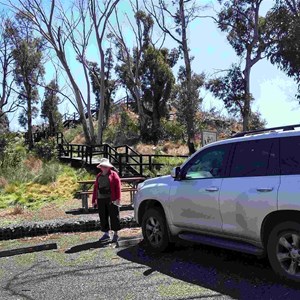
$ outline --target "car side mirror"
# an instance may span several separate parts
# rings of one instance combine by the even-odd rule
[[[178,178],[180,173],[181,169],[180,167],[176,167],[174,168],[173,168],[171,172],[171,176],[174,178]]]

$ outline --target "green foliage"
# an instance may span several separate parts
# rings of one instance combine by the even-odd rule
[[[174,167],[180,166],[186,159],[186,158],[167,157],[159,157],[154,159],[154,163],[161,164],[163,164],[163,168],[162,166],[157,172],[157,174],[162,175],[169,175]]]
[[[261,113],[257,111],[258,112],[252,112],[250,118],[249,126],[249,130],[254,130],[261,129],[265,128],[266,124],[266,120],[262,118]]]
[[[59,87],[56,81],[52,80],[45,88],[44,99],[41,110],[41,117],[47,120],[48,120],[49,124],[50,133],[54,133],[59,131],[61,129],[62,125],[62,116],[59,112],[58,110],[59,98],[57,95],[58,93]]]
[[[172,68],[177,62],[179,55],[177,49],[169,50],[165,48],[161,49],[156,49],[152,40],[152,35],[154,22],[150,14],[138,10],[135,15],[135,22],[141,33],[141,44],[132,49],[131,58],[124,54],[124,45],[116,38],[115,43],[119,51],[118,60],[122,63],[116,66],[116,70],[121,82],[129,91],[136,102],[135,110],[140,114],[141,136],[144,141],[157,143],[162,136],[160,122],[161,118],[166,116],[168,111],[168,104],[175,81]],[[138,101],[142,102],[140,107]]]
[[[176,108],[178,121],[185,129],[186,135],[189,130],[191,135],[194,136],[195,130],[196,114],[203,99],[201,98],[200,93],[200,89],[204,86],[205,80],[205,74],[193,74],[191,81],[189,84],[186,78],[186,74],[185,70],[182,66],[179,71],[178,77],[179,83],[175,87],[172,98],[172,105]]]
[[[38,157],[47,161],[52,159],[57,156],[57,151],[55,143],[56,142],[52,139],[43,139],[40,141],[35,143],[34,152],[37,156]]]
[[[186,131],[184,125],[180,123],[180,122],[176,120],[172,120],[162,119],[161,123],[162,127],[164,140],[170,140],[175,142],[182,141],[184,138]]]
[[[78,135],[83,133],[82,126],[76,126],[76,127],[68,129],[68,130],[64,132],[64,138],[65,138],[67,142],[71,143],[74,139]]]
[[[139,137],[139,126],[137,122],[132,118],[130,116],[126,111],[122,111],[120,114],[120,121],[116,124],[107,127],[104,131],[104,136],[103,138],[104,142],[109,143],[116,145],[124,144],[130,144]]]
[[[156,49],[149,45],[144,52],[143,59],[141,63],[141,86],[144,111],[151,121],[150,125],[151,131],[147,130],[147,134],[143,138],[147,141],[152,141],[156,144],[162,136],[162,132],[160,122],[161,118],[166,116],[168,112],[168,104],[175,81],[175,79],[171,67],[175,65],[176,61],[173,61],[170,56],[169,50],[165,48],[161,49]]]
[[[290,77],[294,78],[298,84],[298,93],[297,97],[300,101],[300,54],[300,39],[299,35],[300,29],[300,0],[295,1],[276,1],[274,7],[268,14],[268,24],[272,39],[273,42],[269,44],[268,51],[268,57],[272,63],[276,65]]]
[[[251,114],[251,102],[253,98],[250,91],[250,75],[252,67],[266,54],[266,49],[272,41],[268,25],[269,20],[264,17],[260,16],[260,12],[262,1],[254,0],[256,1],[242,0],[238,1],[232,0],[218,0],[221,5],[221,10],[217,16],[217,22],[218,26],[222,31],[227,33],[227,40],[236,52],[237,56],[244,60],[244,67],[242,71],[240,67],[234,64],[225,76],[211,81],[208,87],[216,97],[224,101],[226,107],[230,113],[240,112],[243,119],[243,130],[249,130],[249,122]]]
[[[9,135],[3,135],[3,141],[5,141],[5,145],[3,146],[3,150],[0,155],[0,175],[10,182],[25,182],[33,178],[33,175],[26,168],[23,163],[25,157],[27,153],[24,146],[24,142],[23,138],[13,135],[7,134]]]
[[[212,79],[207,82],[206,86],[215,97],[222,100],[228,112],[233,115],[237,115],[237,113],[243,113],[244,106],[246,97],[247,97],[246,92],[245,80],[241,69],[239,65],[233,64],[225,76]]]
[[[57,161],[54,160],[43,164],[43,166],[40,171],[37,175],[33,180],[33,182],[38,183],[44,185],[55,182],[58,176],[61,173],[62,169],[62,165],[57,162]]]
[[[23,109],[19,117],[19,124],[28,130],[28,135],[29,147],[32,148],[32,119],[36,117],[38,110],[36,105],[39,101],[38,86],[42,79],[45,72],[43,62],[44,41],[40,38],[36,38],[32,29],[31,22],[22,14],[20,13],[15,16],[14,21],[7,24],[7,33],[10,38],[13,50],[12,51],[12,55],[14,62],[14,68],[13,72],[16,83],[19,88],[19,92],[18,96],[19,104]]]

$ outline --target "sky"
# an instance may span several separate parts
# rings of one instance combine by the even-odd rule
[[[279,70],[267,60],[262,60],[253,67],[251,75],[251,91],[255,99],[252,110],[261,112],[262,117],[266,120],[269,127],[300,123],[300,106],[295,98],[297,87],[294,81],[286,76],[283,72]],[[200,73],[204,72],[209,77],[219,70],[228,69],[231,64],[239,61],[235,53],[229,44],[226,39],[226,34],[220,31],[211,19],[205,19],[201,18],[194,21],[189,28],[189,44],[191,51],[191,55],[195,57],[192,63],[192,68],[195,73]],[[206,91],[202,91],[203,103],[203,109],[209,109],[215,106],[226,115],[226,110],[223,105],[222,101],[214,98],[211,94]],[[70,63],[72,71],[79,75],[76,77],[78,84],[85,90],[85,84],[81,67],[76,61],[75,56],[70,47],[68,50],[68,59]],[[95,61],[99,61],[99,57],[97,47],[93,37],[88,50],[88,59]],[[127,5],[127,0],[122,0],[119,8],[121,19],[124,18],[124,13],[129,13]],[[12,114],[9,116],[11,123],[10,128],[13,130],[18,130],[17,114]],[[52,68],[49,63],[46,66],[46,71],[45,82],[49,82],[54,76]],[[66,102],[59,106],[62,113],[66,111],[73,112],[74,110],[72,106]],[[262,10],[263,15],[272,4],[272,0],[264,0]],[[129,41],[133,38],[128,27],[124,22],[123,27]],[[166,45],[169,49],[177,46],[171,39],[166,39]],[[116,96],[116,100],[122,97],[123,91],[119,90]],[[34,121],[34,124],[41,123],[42,119],[38,118]],[[175,75],[179,66],[183,62],[180,62],[174,69]],[[60,77],[61,86],[64,82],[64,78]],[[213,12],[208,11],[203,14],[208,14]],[[44,92],[40,90],[41,96]],[[216,2],[214,5],[217,10]]]

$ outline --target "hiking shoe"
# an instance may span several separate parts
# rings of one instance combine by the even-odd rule
[[[104,234],[99,240],[101,242],[106,242],[110,241],[110,236],[108,234]]]
[[[119,236],[117,235],[113,235],[112,242],[114,243],[118,242],[119,238]]]

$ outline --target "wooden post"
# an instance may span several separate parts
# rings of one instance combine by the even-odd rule
[[[122,161],[122,157],[119,153],[118,157],[119,167],[119,174],[121,178],[123,175]]]
[[[91,166],[92,162],[93,150],[93,146],[90,146],[89,157],[89,163]]]
[[[149,164],[149,170],[152,171],[153,169],[152,161],[152,157],[150,154],[148,158]]]
[[[143,157],[144,156],[140,155],[140,175],[143,176],[143,164],[142,166],[143,162]]]
[[[88,194],[82,194],[82,208],[85,209],[83,210],[87,212],[88,210]],[[83,192],[87,192],[87,184],[83,184]]]
[[[71,161],[73,157],[73,147],[74,146],[70,145],[70,157]]]

